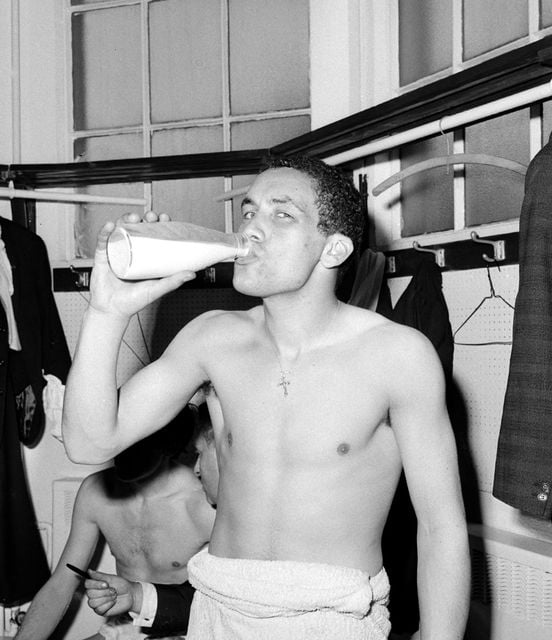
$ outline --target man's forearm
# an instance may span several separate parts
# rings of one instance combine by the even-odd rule
[[[463,640],[469,608],[470,592],[470,579],[471,573],[468,540],[464,530],[460,527],[442,530],[437,533],[418,533],[418,592],[420,608],[420,640]]]
[[[20,628],[16,636],[17,640],[45,640],[50,637],[61,620],[71,600],[71,594],[64,592],[60,592],[53,588],[43,588],[34,598],[29,608],[25,614]]]
[[[72,366],[66,384],[62,425],[64,442],[69,457],[75,462],[89,464],[103,463],[114,456],[114,446],[113,435],[117,417],[117,389],[116,380],[117,360],[121,342],[129,320],[125,317],[99,312],[89,307],[84,317]]]

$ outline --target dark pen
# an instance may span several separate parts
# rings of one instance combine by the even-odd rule
[[[84,571],[75,566],[71,564],[67,563],[66,566],[74,572],[80,576],[84,578],[91,578],[90,574],[86,571]]]

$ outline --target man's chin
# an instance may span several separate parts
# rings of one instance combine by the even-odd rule
[[[241,275],[234,272],[233,281],[232,280],[233,287],[236,291],[244,295],[256,297],[262,297],[262,294],[259,290],[259,286],[254,283]]]

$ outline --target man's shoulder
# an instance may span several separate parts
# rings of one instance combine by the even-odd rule
[[[90,512],[96,512],[98,507],[100,507],[109,499],[108,494],[108,488],[110,485],[110,479],[114,473],[110,466],[109,468],[94,472],[83,479],[79,488],[76,499],[76,503],[84,507]]]
[[[347,305],[349,328],[355,328],[360,337],[364,338],[369,335],[383,339],[387,338],[391,341],[398,338],[402,340],[416,342],[422,334],[415,329],[395,322],[376,312],[351,305]]]
[[[386,354],[386,359],[397,360],[410,359],[416,357],[423,357],[434,349],[427,337],[416,329],[393,321],[378,313],[357,307],[349,307],[349,325],[355,329],[358,341],[370,347],[370,353],[374,355],[374,349]]]
[[[192,320],[179,332],[177,338],[187,341],[192,344],[201,345],[210,344],[214,341],[217,343],[231,335],[235,337],[238,335],[240,330],[247,330],[258,312],[256,308],[246,310],[211,310],[203,313]]]

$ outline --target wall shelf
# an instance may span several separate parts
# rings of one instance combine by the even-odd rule
[[[74,292],[78,291],[83,292],[89,291],[89,280],[92,267],[69,266],[71,267],[53,267],[53,290],[56,292]],[[233,268],[233,263],[218,263],[218,264],[198,272],[195,279],[182,285],[179,289],[206,289],[227,288],[232,286]]]

